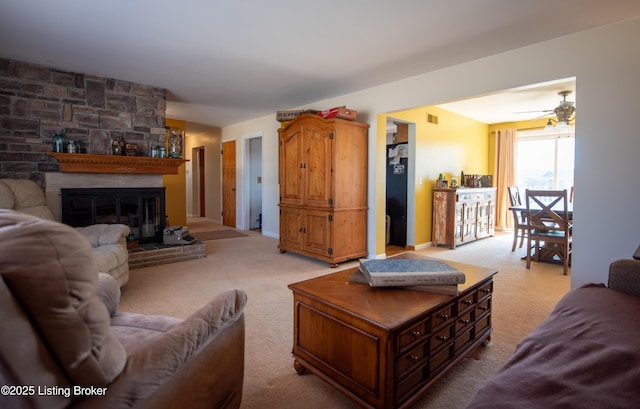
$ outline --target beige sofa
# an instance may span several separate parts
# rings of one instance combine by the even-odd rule
[[[117,409],[122,408],[238,408],[241,404],[244,368],[244,310],[247,298],[242,290],[229,290],[222,292],[184,321],[175,318],[116,312],[121,290],[111,275],[97,273],[96,259],[90,245],[80,233],[64,224],[9,210],[0,210],[0,320],[0,385],[4,386],[0,399],[0,407],[5,409],[34,408],[58,409],[65,408]]]
[[[125,285],[129,278],[128,251],[126,245],[126,237],[130,231],[128,226],[121,224],[98,224],[85,227],[76,228],[88,239],[96,255],[99,271],[113,276],[121,287]],[[0,209],[10,209],[33,215],[48,220],[54,220],[54,217],[47,205],[45,195],[41,189],[35,182],[24,179],[0,179]]]

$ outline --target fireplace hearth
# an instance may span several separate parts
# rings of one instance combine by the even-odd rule
[[[100,223],[111,224],[117,223],[129,225],[134,239],[141,243],[161,243],[166,221],[165,196],[165,187],[133,187],[131,188],[61,188],[62,204],[62,222],[75,227],[82,227]]]

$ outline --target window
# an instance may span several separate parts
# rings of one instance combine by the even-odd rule
[[[522,188],[535,189],[546,189],[569,190],[574,183],[574,159],[575,155],[574,146],[575,138],[573,133],[553,134],[525,132],[519,132],[516,150],[516,169],[517,185]]]

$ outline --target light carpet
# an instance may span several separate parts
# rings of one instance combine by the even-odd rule
[[[240,288],[247,292],[245,363],[245,375],[242,408],[251,409],[291,408],[318,409],[339,408],[354,409],[359,406],[311,373],[300,377],[294,370],[291,354],[293,339],[293,298],[288,284],[357,266],[357,261],[346,262],[333,269],[327,263],[290,253],[281,254],[277,248],[278,240],[250,231],[243,240],[218,240],[205,242],[207,258],[134,270],[123,292],[119,310],[149,314],[159,314],[185,318],[221,291],[230,288]],[[452,250],[445,248],[428,248],[415,253],[445,260],[450,260],[496,268],[500,272],[495,276],[493,304],[493,332],[490,345],[481,347],[431,387],[411,408],[463,408],[475,392],[490,375],[500,368],[513,351],[517,343],[546,317],[561,296],[570,289],[570,275],[562,276],[562,266],[534,262],[530,270],[525,269],[524,249],[511,252],[512,234],[499,234],[495,237],[464,245]],[[200,220],[189,224],[190,232],[220,229],[219,225]]]

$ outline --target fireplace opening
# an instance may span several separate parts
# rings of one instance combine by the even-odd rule
[[[165,197],[165,188],[61,188],[62,202],[62,222],[75,227],[83,227],[95,224],[124,224],[129,226],[134,239],[141,243],[162,243],[166,220]]]

